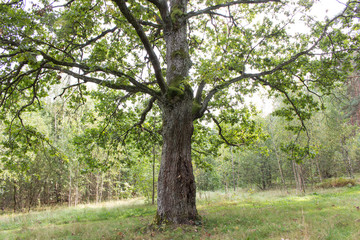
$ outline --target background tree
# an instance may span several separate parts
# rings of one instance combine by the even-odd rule
[[[357,25],[354,19],[357,14],[357,1],[348,1],[341,12],[334,17],[319,21],[309,15],[315,1],[249,0],[231,1],[213,0],[192,2],[185,0],[147,0],[81,1],[57,2],[41,1],[30,8],[21,1],[2,1],[0,7],[2,27],[0,33],[1,97],[0,101],[2,116],[10,116],[10,120],[1,119],[13,128],[16,124],[22,132],[26,127],[21,112],[41,107],[40,99],[47,95],[50,86],[61,82],[66,74],[74,78],[74,82],[63,89],[77,88],[79,94],[71,96],[73,103],[80,102],[87,92],[85,83],[94,83],[98,85],[97,91],[104,94],[103,102],[111,98],[117,100],[118,108],[131,108],[125,103],[142,101],[146,103],[142,111],[132,111],[133,115],[127,116],[133,123],[120,124],[117,143],[125,142],[128,133],[142,129],[148,114],[155,104],[159,106],[161,118],[162,150],[160,171],[158,181],[158,202],[157,223],[167,222],[195,224],[198,219],[195,201],[196,191],[191,158],[191,145],[194,128],[193,121],[203,122],[211,118],[218,127],[222,140],[230,145],[239,145],[226,139],[227,135],[222,130],[217,110],[233,105],[242,100],[245,95],[258,90],[260,86],[267,86],[270,96],[284,95],[285,107],[276,113],[290,120],[296,116],[300,121],[300,127],[292,127],[297,132],[306,131],[305,120],[309,119],[312,111],[320,109],[319,103],[306,93],[316,87],[316,95],[329,93],[338,81],[343,81],[351,68],[352,52],[358,49]],[[300,23],[307,27],[306,33],[295,33],[290,30]],[[247,139],[239,139],[241,144],[248,143]]]

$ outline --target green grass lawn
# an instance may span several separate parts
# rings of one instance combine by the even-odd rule
[[[140,198],[127,201],[110,202],[96,205],[85,205],[69,208],[62,208],[28,213],[0,215],[0,239],[143,239],[263,239],[333,239],[337,240],[352,239],[356,240],[360,239],[360,209],[360,186],[321,190],[303,195],[289,194],[278,191],[271,191],[254,193],[242,191],[227,193],[214,192],[210,193],[202,193],[198,200],[198,209],[203,219],[203,226],[162,226],[155,230],[150,226],[156,211],[156,206],[144,204]]]

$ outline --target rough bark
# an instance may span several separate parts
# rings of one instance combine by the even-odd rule
[[[188,77],[189,73],[190,65],[189,48],[187,38],[187,27],[186,22],[185,15],[187,8],[187,0],[174,0],[170,2],[170,11],[171,25],[168,24],[164,30],[164,34],[166,45],[166,55],[167,69],[166,80],[168,85],[171,86],[178,83],[180,80],[184,80]]]
[[[192,102],[190,98],[176,103],[174,107],[166,107],[163,111],[163,141],[162,156],[158,182],[158,208],[156,224],[166,223],[187,224],[193,224],[197,222],[198,218],[198,214],[196,208],[196,190],[191,159],[191,139],[193,132],[193,122],[191,110]]]
[[[171,23],[167,23],[164,30],[164,34],[167,48],[166,53],[167,68],[166,81],[169,87],[167,92],[163,98],[167,98],[159,104],[162,111],[163,125],[162,133],[163,135],[163,143],[161,161],[158,183],[158,197],[157,201],[158,209],[156,220],[156,224],[168,223],[185,224],[194,224],[198,222],[198,214],[196,208],[196,190],[191,157],[191,139],[193,132],[193,121],[194,117],[192,112],[193,100],[194,99],[192,90],[186,82],[189,76],[189,70],[191,66],[187,36],[185,13],[188,0],[172,0],[170,3],[170,13]]]

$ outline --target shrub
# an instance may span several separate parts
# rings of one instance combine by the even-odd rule
[[[356,184],[356,183],[355,179],[335,178],[337,179],[329,179],[320,184],[319,187],[324,188],[338,187],[355,186]]]

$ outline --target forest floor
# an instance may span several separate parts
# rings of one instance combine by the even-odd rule
[[[332,239],[337,240],[354,239],[360,239],[360,184],[354,187],[334,188],[325,190],[321,189],[316,189],[304,195],[298,195],[294,192],[274,191],[257,192],[240,190],[226,193],[216,192],[202,192],[198,198],[198,209],[204,223],[200,226],[181,226],[177,225],[161,226],[155,230],[150,225],[156,212],[156,207],[145,203],[142,199],[136,199],[98,204],[79,205],[75,207],[71,207],[34,211],[29,213],[5,214],[0,215],[0,239],[36,239],[40,240],[53,239],[189,239],[275,239],[279,240],[310,239]]]

